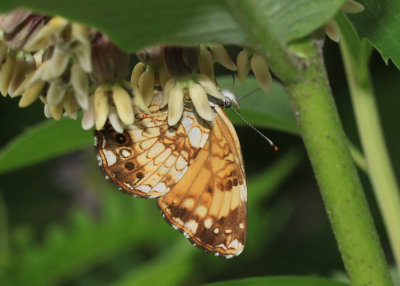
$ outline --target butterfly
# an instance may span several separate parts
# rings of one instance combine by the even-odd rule
[[[121,191],[135,196],[147,198],[157,198],[158,204],[163,216],[172,227],[181,231],[195,246],[224,257],[229,258],[239,255],[244,248],[247,231],[247,190],[243,160],[239,140],[233,126],[220,105],[211,103],[215,118],[211,123],[201,119],[196,113],[191,103],[186,103],[181,121],[175,126],[169,126],[167,120],[168,111],[160,106],[162,102],[162,94],[155,95],[149,108],[151,112],[146,114],[135,107],[135,123],[125,128],[124,133],[118,133],[108,124],[95,134],[95,143],[98,154],[98,162],[108,178],[117,185]]]

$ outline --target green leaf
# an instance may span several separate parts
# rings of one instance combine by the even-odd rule
[[[160,286],[179,285],[189,276],[193,269],[193,260],[191,259],[194,253],[193,248],[185,241],[181,241],[169,249],[168,249],[161,255],[147,263],[141,265],[118,281],[112,283],[117,286],[144,285],[156,285]]]
[[[100,262],[106,261],[120,253],[124,253],[142,247],[151,240],[152,245],[160,247],[160,241],[171,245],[171,238],[175,233],[162,219],[153,201],[138,200],[118,193],[113,186],[105,183],[100,177],[95,177],[96,190],[102,192],[101,201],[101,219],[95,219],[86,211],[74,209],[71,215],[71,222],[67,225],[56,224],[50,226],[45,234],[43,241],[26,248],[22,251],[14,251],[12,259],[6,269],[4,281],[0,279],[0,285],[53,285],[60,284],[78,276]],[[177,235],[185,245],[186,249],[181,249],[181,261],[190,255],[194,250],[178,233]],[[139,250],[136,255],[140,257]],[[176,280],[180,275],[175,275]]]
[[[285,276],[280,277],[262,277],[252,278],[215,283],[207,284],[205,285],[210,286],[255,286],[288,286],[286,285],[295,286],[344,286],[349,285],[344,283],[322,278],[316,278],[295,276],[291,277]]]
[[[367,8],[361,13],[349,16],[357,31],[360,36],[368,38],[370,42],[379,52],[386,63],[387,63],[390,58],[396,66],[400,69],[400,19],[398,16],[400,12],[400,1],[363,0],[356,0]]]
[[[7,146],[0,150],[0,174],[8,172],[20,168],[29,166],[46,160],[90,145],[93,140],[93,135],[92,131],[83,131],[80,125],[80,120],[62,119],[58,121],[48,120],[31,127],[25,132],[11,141]]]
[[[5,11],[19,7],[25,7],[42,13],[54,15],[58,14],[74,20],[85,23],[100,30],[108,35],[121,47],[128,51],[136,51],[144,47],[162,43],[189,44],[204,42],[215,42],[237,44],[247,46],[248,40],[241,27],[232,16],[226,6],[226,1],[206,0],[201,1],[193,0],[175,0],[131,1],[121,0],[107,1],[91,0],[87,1],[73,0],[62,0],[58,1],[44,0],[31,1],[27,0],[3,0],[0,9]],[[285,43],[308,34],[332,18],[342,4],[344,0],[312,0],[264,0],[259,2],[274,34],[279,36],[280,43]]]
[[[253,125],[258,127],[269,128],[294,134],[298,134],[298,131],[294,117],[292,113],[287,95],[282,85],[274,81],[271,90],[267,93],[260,89],[256,79],[253,77],[248,77],[244,83],[235,87],[233,92],[239,97],[244,96],[254,91],[251,95],[247,96],[240,101],[240,114]],[[222,76],[217,78],[218,82],[223,89],[230,89],[232,85],[232,77],[228,76]],[[240,125],[246,125],[238,116],[228,109],[225,110],[233,124]]]

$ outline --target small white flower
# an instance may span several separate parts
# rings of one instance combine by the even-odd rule
[[[208,121],[213,121],[213,113],[209,103],[207,94],[208,94],[223,101],[224,97],[215,85],[213,81],[204,74],[196,74],[186,78],[180,79],[170,79],[166,84],[163,101],[161,105],[163,107],[168,101],[168,124],[172,126],[178,123],[182,116],[185,102],[191,102],[199,115],[199,116]]]

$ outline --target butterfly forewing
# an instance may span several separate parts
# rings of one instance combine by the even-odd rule
[[[108,123],[102,131],[96,132],[99,163],[108,177],[114,182],[125,192],[143,197],[159,197],[170,191],[178,181],[182,178],[197,155],[208,139],[210,127],[207,123],[201,120],[190,110],[185,110],[180,125],[173,127],[168,126],[167,119],[167,111],[160,108],[162,97],[156,94],[149,108],[152,113],[146,114],[135,108],[135,123],[127,127],[123,133],[117,133]]]
[[[240,146],[235,130],[220,106],[215,106],[215,119],[213,123],[212,130],[207,142],[200,151],[185,175],[171,191],[158,199],[158,204],[168,222],[183,232],[196,245],[208,251],[214,251],[216,255],[230,257],[240,254],[245,244],[247,228],[247,189],[244,169]]]

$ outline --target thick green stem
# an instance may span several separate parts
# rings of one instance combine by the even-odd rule
[[[373,90],[372,81],[368,68],[369,56],[362,56],[355,58],[351,55],[349,44],[346,40],[345,33],[340,45],[345,68],[350,88],[350,92],[358,128],[362,144],[366,159],[370,177],[378,204],[384,220],[396,262],[398,271],[400,274],[400,194],[394,173],[392,169],[381,126]],[[370,49],[370,45],[365,41],[358,41],[357,50],[360,55],[367,54]]]
[[[315,173],[325,205],[345,266],[352,281],[353,285],[374,285],[379,286],[392,285],[386,263],[360,181],[348,148],[347,140],[340,122],[330,89],[326,74],[321,52],[322,43],[314,39],[305,39],[295,45],[294,50],[303,56],[304,68],[301,75],[302,80],[296,83],[290,83],[287,87],[288,92],[300,131]]]

